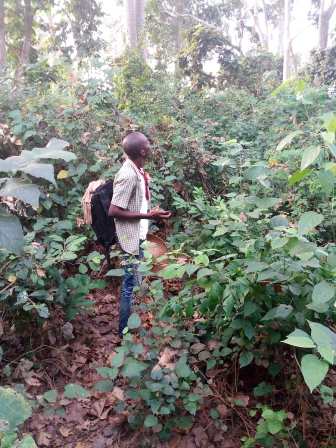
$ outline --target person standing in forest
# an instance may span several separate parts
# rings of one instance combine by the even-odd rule
[[[124,138],[122,145],[127,158],[114,180],[113,195],[108,214],[114,218],[119,245],[124,253],[124,273],[120,295],[119,328],[119,333],[121,337],[130,315],[134,288],[138,283],[139,277],[137,271],[138,262],[142,255],[141,245],[146,239],[149,226],[149,220],[167,219],[171,216],[170,212],[159,209],[150,210],[150,200],[149,177],[144,170],[144,166],[150,156],[150,143],[146,136],[139,132],[132,132]]]

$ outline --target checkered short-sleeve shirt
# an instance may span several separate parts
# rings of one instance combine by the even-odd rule
[[[141,185],[141,175],[131,161],[127,159],[119,171],[116,175],[114,180],[113,195],[111,203],[116,206],[130,211],[136,213],[140,213],[143,195]],[[116,231],[119,243],[122,249],[126,252],[135,255],[139,255],[139,250],[140,220],[135,219],[129,220],[115,218]]]

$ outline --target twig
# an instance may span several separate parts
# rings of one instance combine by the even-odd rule
[[[10,365],[17,362],[20,359],[24,357],[28,354],[34,353],[42,350],[46,348],[48,348],[54,350],[62,350],[55,347],[47,345],[42,345],[38,347],[37,348],[30,351],[24,353],[20,355],[9,363],[6,365]]]
[[[207,384],[214,394],[214,396],[227,406],[231,407],[231,409],[235,412],[244,424],[245,426],[246,431],[249,437],[251,436],[250,431],[253,431],[254,429],[250,422],[246,419],[244,415],[236,408],[231,406],[231,404],[224,399],[215,386],[209,383],[207,378],[200,370],[199,372],[203,377],[207,383]]]
[[[13,283],[9,283],[9,284],[5,286],[1,291],[0,289],[0,294],[4,292],[12,286],[14,286],[14,285]]]

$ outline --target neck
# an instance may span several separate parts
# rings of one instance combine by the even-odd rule
[[[145,163],[145,160],[142,158],[139,158],[135,159],[131,159],[134,164],[139,168],[143,168]]]

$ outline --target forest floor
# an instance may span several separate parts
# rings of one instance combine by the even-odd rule
[[[116,348],[121,343],[117,333],[118,319],[118,285],[113,279],[106,289],[92,291],[88,298],[95,302],[89,312],[77,316],[71,324],[67,323],[61,307],[55,309],[52,318],[46,321],[41,329],[27,322],[21,330],[11,328],[6,320],[2,338],[6,345],[12,371],[7,380],[7,384],[23,384],[30,397],[39,403],[24,428],[24,432],[32,433],[39,447],[61,448],[138,448],[142,447],[169,448],[238,448],[242,445],[241,438],[245,435],[254,433],[255,423],[249,418],[247,409],[235,409],[227,405],[227,397],[233,392],[229,385],[230,379],[224,377],[222,371],[214,372],[214,377],[210,380],[214,394],[209,400],[205,399],[203,407],[197,414],[193,428],[188,431],[175,432],[169,442],[161,442],[144,431],[131,432],[127,423],[127,413],[117,413],[114,408],[117,402],[125,399],[124,384],[118,380],[111,392],[95,392],[92,387],[101,379],[95,368],[109,366]],[[311,440],[303,445],[289,442],[289,447],[301,447],[314,448],[318,446],[331,447],[336,445],[324,444],[316,440],[317,432],[310,429],[309,413],[314,406],[313,402],[309,403],[300,396],[288,396],[285,391],[280,391],[279,401],[282,407],[295,410],[304,421],[307,438]],[[252,404],[253,396],[246,391],[251,389],[251,381],[258,384],[259,380],[257,372],[248,372],[239,379],[239,393],[235,389],[235,398],[245,403],[246,408]],[[63,397],[63,392],[65,385],[76,383],[91,391],[90,397],[72,400]],[[333,415],[326,409],[320,409],[320,415],[315,414],[313,426],[327,429],[333,421]],[[144,311],[135,305],[145,327],[150,327],[152,317],[149,311]],[[46,391],[56,389],[58,393],[57,399],[47,406],[42,396]],[[219,410],[221,426],[210,417],[209,410],[215,406]]]
[[[167,448],[234,448],[239,447],[243,428],[236,427],[234,432],[230,431],[230,436],[224,432],[228,429],[225,424],[222,432],[215,426],[206,409],[200,412],[192,430],[187,433],[176,433],[169,442],[162,443],[149,437],[145,432],[131,432],[127,424],[127,413],[117,414],[113,408],[119,399],[124,399],[123,385],[119,383],[112,391],[102,393],[93,391],[88,398],[72,400],[63,397],[62,393],[66,385],[75,383],[89,389],[101,379],[95,368],[109,366],[116,348],[120,343],[117,331],[118,319],[118,291],[115,284],[102,290],[95,290],[88,298],[94,301],[94,305],[88,313],[78,315],[69,327],[65,322],[65,317],[61,308],[57,309],[51,319],[47,321],[39,331],[32,331],[28,327],[20,336],[9,333],[5,341],[10,348],[12,372],[9,383],[23,383],[30,397],[43,404],[41,397],[48,390],[55,389],[59,392],[56,402],[49,405],[36,407],[32,417],[25,426],[24,431],[32,433],[39,447],[63,448],[105,448],[109,447],[128,448],[150,447]],[[151,314],[137,309],[146,325],[150,326]],[[27,352],[23,344],[29,332],[31,350]],[[222,412],[227,413],[227,409],[223,404]]]

